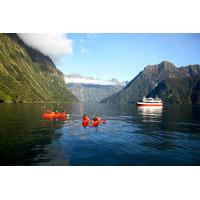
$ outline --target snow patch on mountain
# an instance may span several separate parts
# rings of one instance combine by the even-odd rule
[[[65,80],[66,84],[72,83],[83,84],[99,85],[103,85],[107,86],[105,85],[121,86],[125,86],[125,82],[121,82],[116,79],[106,80],[106,81],[104,80],[96,79],[92,77],[84,77],[79,74],[68,74],[70,75],[65,75]]]

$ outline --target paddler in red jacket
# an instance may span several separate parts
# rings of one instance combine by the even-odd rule
[[[101,120],[100,119],[100,118],[96,115],[93,120],[93,121],[92,125],[96,127],[98,126]]]
[[[93,122],[101,121],[100,120],[100,118],[96,115],[93,120]]]
[[[88,126],[90,121],[89,117],[85,114],[84,113],[82,120],[82,126],[84,127]]]

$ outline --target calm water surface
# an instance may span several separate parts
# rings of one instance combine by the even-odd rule
[[[64,121],[58,120],[45,120],[41,119],[42,107],[45,105],[37,104],[0,104],[0,165],[148,165],[200,165],[200,106],[166,106],[162,109],[156,108],[141,108],[137,109],[134,105],[123,105],[101,104],[94,105],[68,104],[64,105],[65,109],[70,113],[70,117]],[[83,111],[92,117],[96,114],[100,115],[108,121],[105,125],[101,124],[98,128],[90,127],[84,129],[81,125],[81,116]]]

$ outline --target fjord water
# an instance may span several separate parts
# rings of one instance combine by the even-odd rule
[[[121,105],[113,104],[94,104],[96,105],[66,104],[63,105],[71,116],[65,120],[44,120],[40,117],[45,104],[0,104],[0,165],[99,165],[160,165],[200,165],[200,106],[167,105],[162,108],[137,108],[132,104]],[[88,127],[84,129],[81,125],[81,119],[83,111],[92,117],[97,114],[106,119],[106,124],[102,124],[98,128]]]

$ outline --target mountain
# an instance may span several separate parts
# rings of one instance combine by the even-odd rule
[[[49,57],[44,55],[38,51],[33,49],[25,44],[16,34],[0,34],[0,102],[74,102],[78,101],[76,98],[66,87],[63,74],[58,70],[52,61]]]
[[[82,102],[88,102],[92,103],[99,102],[103,99],[115,93],[121,91],[119,90],[123,89],[125,84],[118,81],[119,80],[113,79],[106,81],[104,81],[90,77],[84,77],[78,74],[71,74],[69,75],[65,75],[65,81],[69,90]]]
[[[151,97],[159,96],[165,103],[169,103],[188,104],[200,104],[200,77],[198,78],[186,78],[168,79],[164,81],[163,81],[156,86],[147,96],[153,96]]]
[[[149,65],[141,72],[130,82],[127,85],[124,89],[117,93],[113,95],[102,100],[101,102],[119,103],[136,102],[144,96],[150,96],[154,97],[157,96],[162,98],[164,102],[169,103],[180,103],[185,104],[198,103],[200,99],[199,91],[200,71],[200,65],[191,65],[184,67],[177,68],[175,65],[168,61],[164,61],[159,64],[155,65]]]
[[[65,80],[66,84],[70,84],[74,83],[77,84],[98,85],[102,85],[106,86],[104,85],[120,86],[124,87],[126,84],[126,82],[121,82],[116,79],[112,78],[114,79],[103,81],[105,80],[96,79],[92,77],[86,77],[82,76],[79,74],[76,73],[74,74],[65,75]]]

